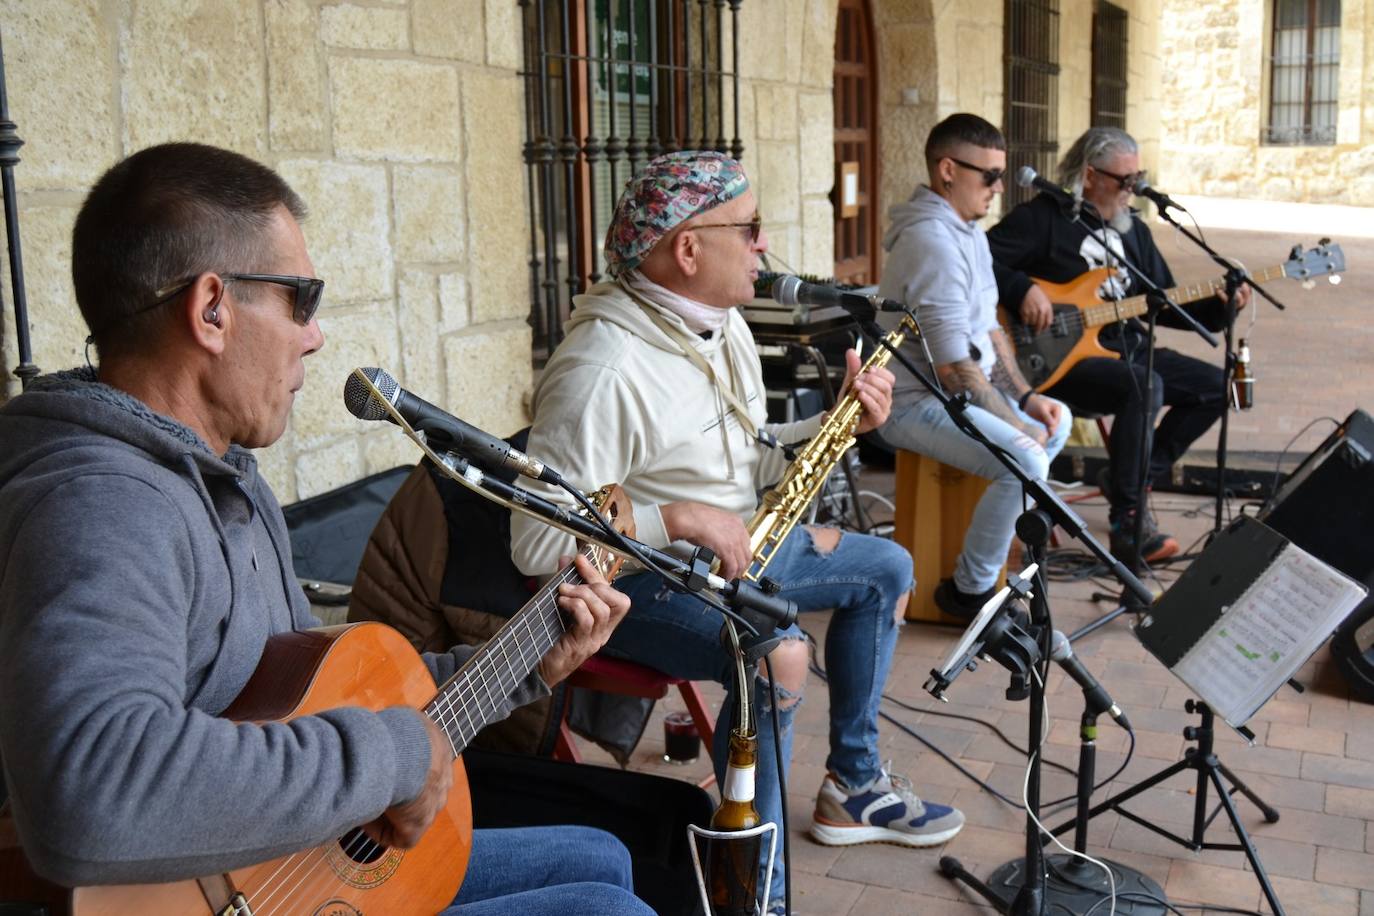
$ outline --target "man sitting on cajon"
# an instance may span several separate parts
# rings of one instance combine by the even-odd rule
[[[997,322],[998,294],[987,237],[976,221],[987,215],[994,196],[1001,191],[1006,162],[1005,141],[995,126],[972,114],[955,114],[934,126],[925,150],[930,184],[918,187],[911,199],[890,209],[891,224],[882,243],[888,252],[878,295],[903,301],[916,312],[938,378],[948,393],[967,392],[970,402],[966,414],[991,441],[1011,454],[1029,474],[1043,479],[1072,427],[1068,410],[1061,402],[1035,393],[1019,372],[1012,347]],[[991,481],[973,514],[952,578],[941,581],[934,594],[937,607],[953,616],[969,620],[992,594],[1008,553],[1015,520],[1022,510],[1021,484],[992,453],[959,430],[940,404],[901,366],[893,366],[897,376],[892,413],[881,434],[892,446],[924,454]],[[918,341],[908,340],[903,346],[915,363],[930,368]]]

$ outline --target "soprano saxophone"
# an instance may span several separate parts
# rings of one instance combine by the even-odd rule
[[[743,578],[753,581],[760,579],[774,554],[818,493],[843,455],[855,442],[855,431],[862,408],[855,393],[851,390],[832,409],[818,432],[802,449],[789,466],[779,482],[763,496],[761,504],[748,526],[752,560]],[[920,334],[911,316],[904,316],[897,328],[887,334],[884,341],[863,365],[861,372],[884,367],[891,359],[891,350],[900,346],[908,334]]]

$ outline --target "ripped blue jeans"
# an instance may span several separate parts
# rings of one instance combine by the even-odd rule
[[[894,611],[897,600],[914,585],[912,559],[905,549],[891,541],[867,535],[844,533],[833,551],[818,552],[809,531],[799,525],[780,546],[766,572],[783,586],[781,595],[796,602],[800,612],[834,609],[825,638],[825,664],[830,682],[828,770],[847,786],[862,787],[879,775],[878,726],[879,702],[891,665],[897,633]],[[723,779],[730,727],[737,705],[732,667],[720,641],[721,614],[691,597],[668,591],[652,573],[642,573],[617,579],[616,587],[632,598],[631,610],[611,636],[606,651],[685,679],[718,681],[728,689],[714,735],[713,757],[718,779]],[[761,677],[754,687],[759,738],[755,803],[765,822],[782,823],[768,684]],[[779,685],[782,760],[790,768],[794,718],[800,696],[788,697]],[[782,895],[782,855],[779,847],[770,897]],[[800,626],[795,624],[782,634],[801,639]]]
[[[965,593],[979,593],[994,586],[1008,555],[1017,518],[1026,508],[1020,481],[988,450],[958,428],[940,403],[932,397],[919,395],[895,401],[889,421],[882,427],[881,437],[892,446],[920,453],[991,481],[978,503],[964,537],[963,548],[957,560],[953,576],[954,584]],[[991,441],[1010,454],[1030,475],[1042,480],[1046,479],[1052,459],[1058,455],[1072,429],[1071,411],[1061,403],[1062,414],[1058,426],[1044,447],[999,417],[977,406],[966,407],[966,415]],[[1023,422],[1044,426],[1018,409],[1006,393],[998,392]]]

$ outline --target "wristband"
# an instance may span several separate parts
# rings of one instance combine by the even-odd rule
[[[1026,408],[1029,398],[1037,393],[1033,388],[1022,394],[1017,401],[1018,410],[1024,412]]]

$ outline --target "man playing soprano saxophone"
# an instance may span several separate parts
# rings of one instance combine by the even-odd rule
[[[583,489],[618,480],[634,503],[637,537],[658,548],[679,541],[710,547],[720,559],[722,576],[734,578],[747,569],[752,555],[745,521],[755,511],[758,490],[778,480],[789,461],[773,442],[796,443],[819,431],[824,415],[789,424],[767,424],[760,362],[749,329],[733,306],[752,299],[758,256],[768,248],[755,201],[740,163],[715,152],[676,152],[654,159],[623,191],[607,235],[604,257],[613,279],[576,298],[566,338],[553,355],[533,395],[534,421],[527,448]],[[887,540],[825,528],[798,527],[778,549],[767,570],[802,611],[834,608],[824,647],[830,683],[830,749],[811,833],[819,842],[836,845],[881,841],[917,846],[937,845],[956,834],[965,820],[958,810],[919,800],[907,780],[884,770],[878,751],[877,712],[912,579],[912,561],[904,549]],[[733,683],[719,640],[720,616],[694,599],[667,591],[651,573],[624,576],[615,584],[632,598],[632,609],[608,644],[608,650],[678,677]],[[792,722],[806,682],[808,653],[799,628],[793,627],[767,660],[779,685],[783,760],[790,760]],[[564,534],[516,515],[512,519],[512,558],[526,574],[548,574],[571,545]],[[849,351],[845,390],[852,390],[863,408],[857,431],[873,430],[889,415],[893,377],[885,368],[860,374],[858,355]],[[764,820],[781,824],[766,682],[756,693],[759,727],[757,805]],[[735,699],[723,703],[713,756],[720,776]],[[775,868],[771,899],[781,906],[782,868]]]

